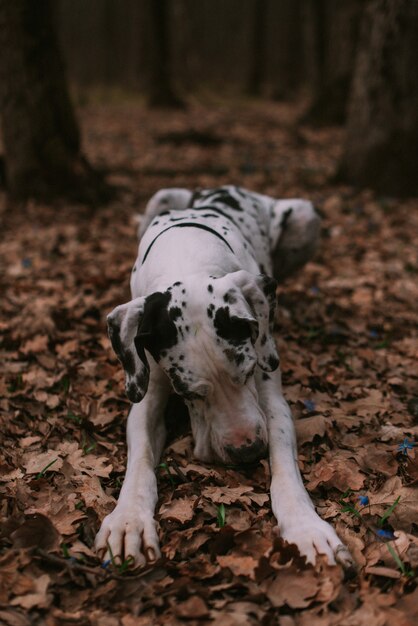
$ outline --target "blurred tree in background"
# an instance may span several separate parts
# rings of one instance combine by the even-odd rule
[[[336,84],[344,84],[343,92],[346,97],[354,64],[359,19],[365,0],[154,0],[57,0],[59,31],[68,65],[70,81],[79,88],[113,87],[141,92],[147,99],[152,99],[152,92],[158,87],[152,81],[163,82],[176,97],[198,92],[218,94],[224,96],[252,94],[263,97],[269,96],[285,99],[304,93],[309,95],[314,103],[322,98],[322,104],[337,91]],[[344,118],[345,107],[339,104],[343,111],[337,117]]]
[[[139,93],[151,106],[183,106],[189,96],[224,98],[249,96],[287,100],[301,99],[305,105],[301,123],[345,125],[348,110],[347,139],[339,175],[353,184],[373,186],[388,193],[415,193],[417,185],[414,174],[417,140],[417,1],[409,0],[227,0],[56,0],[53,4],[47,0],[0,0],[0,104],[9,188],[16,195],[52,195],[56,193],[101,196],[105,186],[82,155],[78,128],[68,96],[65,75],[52,23],[51,9],[57,12],[57,31],[68,68],[71,87],[81,103],[97,90]]]
[[[150,106],[175,107],[183,107],[184,103],[176,93],[172,80],[171,63],[171,34],[170,30],[171,6],[170,0],[147,0],[146,4],[149,13],[150,29],[148,33],[148,39],[150,54],[150,61],[148,71],[148,98]]]
[[[101,202],[109,191],[102,179],[91,167],[81,152],[79,131],[67,90],[65,72],[54,30],[50,0],[12,0],[0,0],[0,112],[5,158],[6,183],[11,196],[20,199],[30,197],[47,198],[62,196],[90,202]]]
[[[266,36],[267,0],[257,0],[254,6],[253,25],[252,32],[253,36],[252,49],[252,55],[250,59],[250,68],[248,90],[248,94],[252,96],[258,96],[262,95],[262,86],[265,66],[266,44]]]
[[[347,128],[347,139],[340,174],[341,178],[360,186],[370,186],[382,192],[397,195],[417,194],[418,185],[418,2],[409,0],[374,0],[365,10],[357,59],[352,87]]]
[[[306,122],[324,124],[343,124],[345,120],[358,39],[359,26],[364,0],[349,0],[345,2],[338,0],[302,0],[303,10],[303,37],[306,63],[305,76],[311,101],[305,118]]]

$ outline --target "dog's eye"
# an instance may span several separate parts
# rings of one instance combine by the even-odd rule
[[[218,318],[216,326],[219,335],[231,343],[235,344],[239,344],[250,339],[254,342],[257,337],[258,331],[258,325],[256,321],[237,317],[236,316],[228,317],[230,316],[225,316],[220,319]]]

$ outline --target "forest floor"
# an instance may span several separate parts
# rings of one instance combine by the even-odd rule
[[[418,201],[383,197],[330,183],[344,138],[341,129],[308,127],[297,123],[298,107],[278,104],[195,105],[185,112],[149,111],[134,104],[90,105],[80,111],[86,153],[94,165],[108,168],[110,180],[121,188],[117,202],[94,211],[82,206],[30,204],[13,208],[0,197],[1,233],[1,450],[0,623],[9,626],[45,625],[50,626],[141,626],[186,624],[312,626],[412,626],[418,619],[418,451],[413,445],[418,438],[418,283],[417,279]],[[128,279],[137,249],[135,216],[152,193],[164,186],[206,187],[232,182],[277,197],[303,196],[312,199],[323,214],[322,246],[315,260],[278,290],[277,333],[285,391],[297,423],[300,468],[319,513],[334,526],[357,560],[359,575],[345,580],[343,571],[320,560],[315,567],[305,565],[293,546],[285,546],[275,533],[268,493],[269,469],[266,460],[249,469],[205,466],[193,460],[188,428],[171,441],[157,470],[160,496],[157,511],[163,558],[153,567],[137,573],[119,563],[102,568],[91,547],[101,519],[113,508],[123,479],[126,461],[125,426],[129,404],[124,394],[123,374],[106,334],[105,315],[129,297]],[[174,406],[169,419],[180,422]]]

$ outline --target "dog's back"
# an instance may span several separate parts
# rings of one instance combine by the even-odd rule
[[[320,219],[311,202],[301,199],[288,199],[278,200],[274,198],[231,185],[227,185],[216,188],[193,191],[183,188],[169,188],[158,191],[149,201],[142,217],[138,233],[140,240],[153,222],[156,234],[176,222],[196,219],[200,225],[209,220],[211,227],[228,240],[228,227],[232,225],[239,230],[259,267],[260,272],[273,275],[276,280],[282,281],[303,266],[314,254],[318,245],[320,229]],[[182,216],[173,215],[173,212],[183,212]],[[157,224],[153,221],[160,217],[165,219],[158,219]],[[206,217],[210,212],[212,219]]]

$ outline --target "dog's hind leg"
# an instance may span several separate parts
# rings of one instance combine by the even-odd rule
[[[318,553],[326,556],[330,564],[340,563],[345,567],[353,567],[353,561],[348,549],[342,543],[332,526],[319,517],[303,484],[298,465],[295,431],[290,409],[281,392],[281,379],[280,370],[268,374],[268,379],[258,381],[260,404],[266,415],[268,429],[271,473],[271,495],[272,509],[278,523],[280,534],[285,540],[298,546],[300,553],[306,557],[308,561],[314,563]]]
[[[128,418],[127,431],[128,457],[127,470],[116,507],[104,520],[96,538],[95,547],[99,555],[106,560],[113,558],[120,563],[129,558],[133,566],[141,566],[147,562],[154,562],[160,555],[159,543],[154,516],[154,512],[158,497],[155,468],[159,461],[165,441],[164,412],[170,389],[166,376],[156,365],[152,363],[150,380],[147,393],[142,402],[132,405]]]
[[[138,237],[140,239],[153,219],[163,212],[170,210],[183,210],[190,206],[191,200],[193,195],[191,191],[185,188],[166,188],[160,190],[153,195],[148,202],[143,215],[138,216],[139,220]]]
[[[270,246],[274,277],[280,282],[303,266],[307,261],[311,259],[317,248],[320,231],[320,219],[311,202],[300,199],[291,199],[287,200],[278,200],[271,205],[271,211],[269,231]]]

